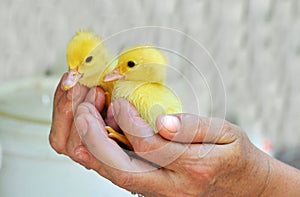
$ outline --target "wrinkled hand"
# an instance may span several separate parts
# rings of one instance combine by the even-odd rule
[[[68,91],[64,91],[60,83],[57,88],[54,99],[53,120],[49,138],[51,146],[59,153],[67,155],[75,161],[88,168],[94,170],[117,185],[131,191],[140,193],[146,196],[298,196],[300,189],[300,171],[264,154],[252,145],[245,134],[240,128],[221,119],[204,118],[189,114],[170,115],[158,117],[157,124],[158,134],[154,134],[153,130],[144,120],[140,118],[138,112],[124,99],[116,100],[108,109],[106,123],[115,129],[122,129],[133,146],[135,154],[139,155],[139,159],[133,154],[126,154],[116,142],[109,138],[105,129],[105,124],[99,112],[103,110],[105,99],[103,90],[99,88],[88,89],[79,85]]]
[[[91,167],[101,175],[107,178],[117,185],[131,191],[148,196],[190,196],[258,196],[264,191],[268,175],[268,163],[260,151],[253,146],[240,128],[221,119],[203,118],[189,114],[183,114],[162,116],[157,119],[157,127],[160,134],[154,134],[152,129],[139,115],[135,108],[124,99],[119,99],[112,104],[108,110],[108,123],[113,127],[119,126],[125,133],[134,148],[134,152],[140,157],[162,167],[160,169],[148,163],[127,154],[112,140],[108,137],[96,108],[92,105],[84,103],[79,106],[75,118],[79,133],[84,143],[98,160],[99,165],[93,166],[89,163],[98,163],[94,159],[89,157],[85,162],[87,166]]]
[[[78,84],[75,87],[68,91],[64,90],[61,84],[66,76],[66,73],[62,78],[60,82],[57,87],[54,98],[54,102],[52,124],[50,133],[49,138],[50,144],[55,151],[60,154],[64,154],[68,156],[75,161],[78,162],[87,167],[92,163],[85,164],[86,158],[93,158],[92,156],[83,144],[79,136],[75,125],[74,118],[75,113],[80,103],[90,104],[93,105],[96,110],[101,111],[104,106],[104,94],[102,88],[93,88],[90,90],[87,88]],[[101,121],[100,118],[99,116],[99,121]],[[104,124],[103,119],[102,122]]]

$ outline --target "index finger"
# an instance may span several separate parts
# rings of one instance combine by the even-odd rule
[[[50,131],[49,138],[50,144],[54,150],[59,153],[67,154],[66,147],[67,141],[69,137],[74,116],[74,112],[78,104],[83,101],[87,92],[87,88],[78,84],[69,91],[64,91],[61,87],[61,83],[66,75],[64,75],[61,80],[57,87],[55,94],[53,109],[51,129]]]

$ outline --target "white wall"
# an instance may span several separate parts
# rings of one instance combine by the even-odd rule
[[[300,0],[226,0],[197,0],[183,1],[179,0],[149,1],[142,0],[106,1],[83,1],[79,0],[69,1],[2,0],[0,8],[0,22],[1,26],[0,37],[0,63],[0,82],[41,74],[50,69],[60,73],[66,69],[65,52],[66,44],[74,32],[80,28],[91,28],[104,37],[106,37],[123,29],[135,26],[153,25],[166,26],[180,30],[194,37],[209,50],[220,68],[225,83],[227,98],[227,118],[236,122],[250,133],[259,134],[271,138],[275,149],[296,146],[300,141],[300,110],[299,106],[300,100],[299,81],[300,71]],[[204,71],[209,81],[214,82],[215,74]],[[217,96],[220,89],[212,88],[213,94]],[[222,104],[224,98],[221,95],[219,100]],[[190,54],[195,53],[191,49]]]

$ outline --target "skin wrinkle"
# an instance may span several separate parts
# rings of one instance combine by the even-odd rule
[[[72,107],[72,103],[65,100],[67,99],[64,97],[62,97],[59,105],[57,105],[56,109],[58,113],[63,115],[64,116],[69,118],[73,117],[73,111],[71,105]],[[64,106],[64,107],[62,106],[63,104]]]
[[[70,154],[71,159],[76,160],[73,148],[75,144],[81,144],[81,139],[80,141],[79,136],[75,137],[75,134],[77,134],[76,127],[75,129],[74,123],[71,127],[71,131],[72,131],[68,137],[67,141],[66,150],[68,154],[69,156]],[[71,138],[72,140],[69,139]]]
[[[65,96],[61,90],[57,89],[55,92],[55,95],[53,105],[54,103],[53,108],[57,107],[55,108],[58,108],[58,104],[60,103],[62,102],[60,102],[63,96]]]
[[[82,110],[81,114],[82,113],[88,113],[92,114],[94,118],[95,118],[103,125],[105,125],[105,123],[102,119],[99,113],[97,113],[99,112],[95,110],[94,106],[90,103],[84,102],[86,103],[81,103],[83,104],[79,106],[78,109],[78,110]]]
[[[61,154],[65,153],[66,152],[65,145],[67,141],[68,137],[69,134],[63,137],[64,139],[65,140],[61,140],[62,138],[61,136],[65,134],[63,133],[58,132],[53,128],[63,128],[67,130],[71,130],[69,126],[65,127],[64,123],[60,121],[58,121],[56,120],[62,117],[60,115],[59,117],[55,117],[53,118],[54,120],[51,129],[51,133],[50,138],[49,136],[51,146],[55,148],[53,149],[57,149],[57,152]],[[59,108],[59,105],[57,110],[58,112],[58,113],[63,115],[63,117],[73,117],[73,113],[71,113],[71,111],[65,108]],[[58,138],[59,140],[57,140]]]

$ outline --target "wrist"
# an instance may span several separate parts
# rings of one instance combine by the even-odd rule
[[[269,157],[263,152],[251,144],[247,144],[249,145],[245,152],[244,152],[239,155],[243,157],[238,159],[239,164],[234,166],[241,166],[238,168],[234,168],[235,172],[233,174],[225,176],[224,179],[225,184],[221,186],[223,193],[218,195],[226,196],[225,193],[229,196],[262,196],[269,184],[271,170]],[[233,177],[235,178],[230,178],[230,176]],[[246,143],[242,145],[247,145]]]
[[[269,156],[270,168],[270,173],[268,181],[266,185],[265,189],[261,195],[262,197],[273,196],[298,196],[300,192],[300,172],[299,170]]]
[[[248,175],[244,177],[247,181],[247,187],[249,187],[248,194],[245,196],[261,196],[264,194],[268,187],[270,179],[271,170],[271,166],[270,161],[271,157],[259,149],[257,147],[253,146],[253,150],[250,156],[248,157],[250,158],[249,165]]]

